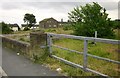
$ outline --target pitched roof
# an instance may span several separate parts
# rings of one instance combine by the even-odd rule
[[[52,19],[58,22],[57,20],[51,17],[52,18],[48,18],[44,19],[41,21],[39,22],[45,22],[51,19]]]
[[[19,27],[18,24],[9,24],[11,28],[12,27]]]

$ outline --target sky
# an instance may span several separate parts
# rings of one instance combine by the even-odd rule
[[[25,23],[24,22],[23,19],[25,14],[27,13],[34,14],[36,18],[37,23],[38,25],[39,21],[43,20],[43,19],[52,17],[59,21],[62,19],[64,20],[62,21],[67,21],[68,19],[68,12],[72,11],[76,6],[85,6],[86,3],[98,2],[102,7],[106,8],[107,11],[106,11],[109,15],[108,17],[112,19],[112,20],[117,19],[118,19],[119,15],[118,10],[120,7],[118,7],[118,1],[120,0],[1,0],[0,7],[0,22],[3,21],[7,23],[12,23],[12,24],[16,23],[20,25]]]

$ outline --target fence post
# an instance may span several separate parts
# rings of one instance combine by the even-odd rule
[[[97,38],[97,31],[95,31],[95,38]]]
[[[97,31],[95,31],[95,38],[97,38]],[[96,45],[95,39],[94,42]]]
[[[49,50],[51,56],[52,52],[52,39],[49,34],[47,37]]]
[[[46,46],[47,42],[47,34],[42,31],[37,31],[39,32],[31,32],[30,35],[30,49],[31,49],[29,54],[30,56],[31,57],[35,60],[39,59],[40,58],[41,58],[47,54],[46,48],[42,48],[41,46]]]
[[[83,67],[84,71],[86,71],[87,65],[87,52],[88,46],[87,48],[88,43],[88,40],[84,39],[84,52],[83,55],[84,59],[83,63],[84,61]]]

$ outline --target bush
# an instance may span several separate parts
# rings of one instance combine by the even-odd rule
[[[64,25],[63,28],[64,32],[66,30],[71,30],[72,28],[72,26],[70,25]]]
[[[2,34],[9,34],[13,32],[13,30],[9,28],[11,27],[7,24],[3,22],[2,22],[0,26],[1,30],[2,29]],[[1,27],[2,27],[2,28],[1,28]]]
[[[57,30],[53,29],[48,29],[47,32],[55,32]]]
[[[66,26],[63,27],[64,32],[65,30],[69,30],[70,29]]]

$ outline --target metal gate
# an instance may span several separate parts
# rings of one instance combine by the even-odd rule
[[[120,65],[120,62],[118,61],[113,60],[106,58],[101,57],[86,53],[88,52],[88,41],[103,42],[103,43],[118,44],[119,46],[120,42],[119,40],[106,39],[98,38],[90,37],[76,36],[72,35],[58,34],[49,33],[48,35],[47,33],[47,43],[49,48],[50,56],[63,62],[74,67],[80,68],[84,70],[85,71],[89,71],[102,76],[109,77],[108,75],[103,74],[99,72],[88,68],[87,65],[88,61],[87,63],[88,58],[87,57],[89,56],[97,59],[102,60],[113,63],[118,64]],[[52,37],[56,37],[61,38],[59,37],[68,38],[82,40],[84,41],[84,51],[82,52],[78,52],[80,51],[73,50],[59,46],[53,44],[52,41]],[[57,48],[58,48],[72,52],[79,53],[77,54],[82,54],[83,56],[83,66],[78,64],[76,64],[67,60],[64,59],[52,54],[52,46],[53,46]]]

